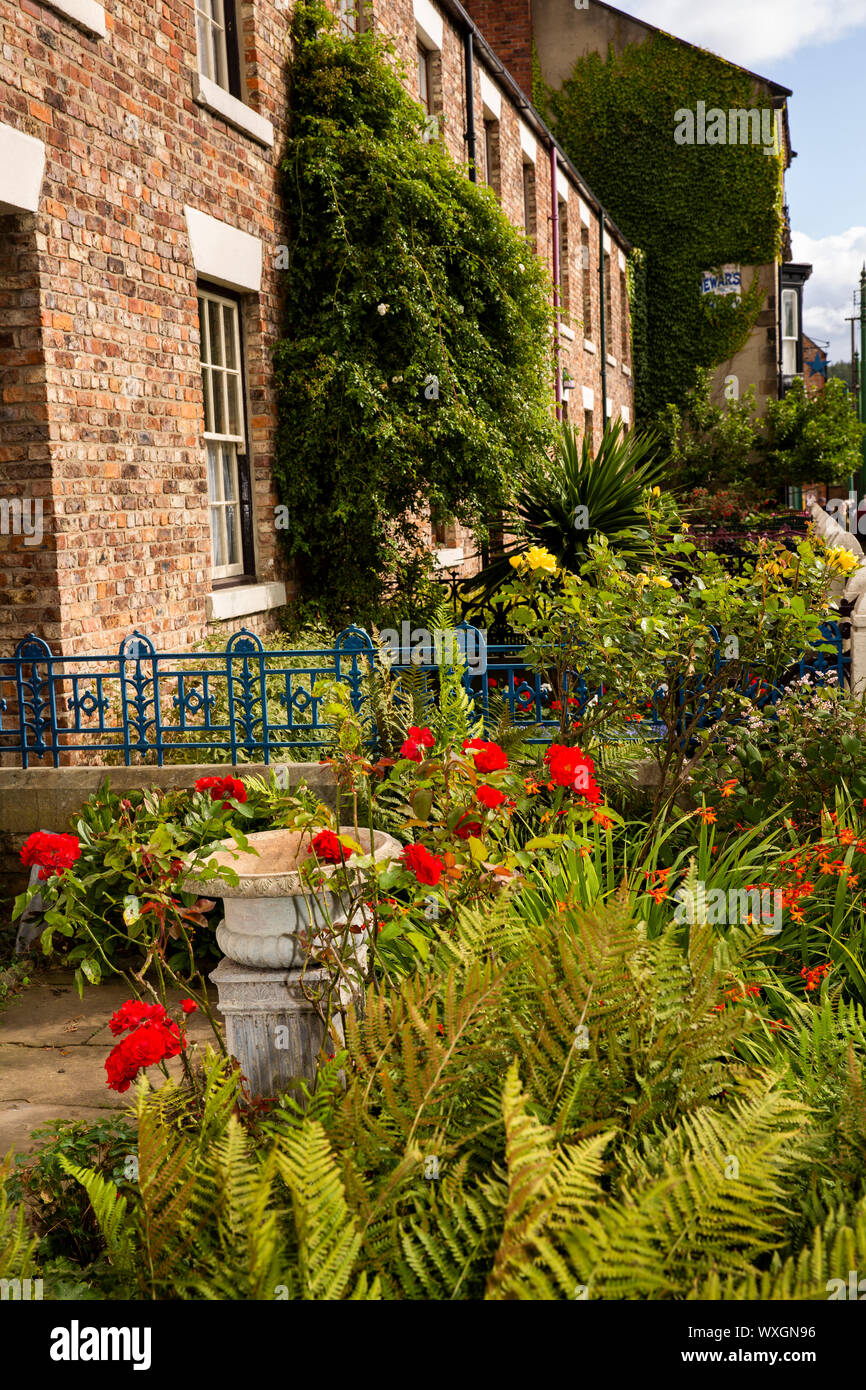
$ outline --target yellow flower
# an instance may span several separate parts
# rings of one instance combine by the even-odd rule
[[[661,490],[659,486],[655,486],[652,490],[652,497],[661,497]]]
[[[848,575],[858,568],[860,563],[859,557],[852,552],[841,546],[827,548],[826,556],[827,565],[829,570],[843,574]]]
[[[544,548],[538,547],[531,547],[524,555],[513,557],[511,563],[517,568],[533,571],[540,571],[552,574],[557,574],[557,564],[554,556]]]
[[[651,578],[651,582],[658,587],[669,588],[673,588],[671,581],[659,575],[653,575]]]

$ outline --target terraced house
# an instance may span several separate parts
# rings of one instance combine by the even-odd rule
[[[272,474],[276,413],[270,354],[280,321],[280,248],[287,242],[275,188],[287,115],[285,73],[291,5],[279,0],[105,0],[0,0],[0,342],[2,434],[0,438],[0,645],[6,654],[31,629],[62,652],[112,649],[136,627],[165,649],[179,649],[222,625],[267,630],[293,592],[280,552]],[[417,98],[430,113],[430,138],[440,138],[470,176],[488,182],[556,279],[559,304],[555,408],[599,439],[607,416],[631,422],[633,407],[626,242],[464,10],[450,0],[366,0],[360,8],[338,5],[345,36],[372,24],[389,35]],[[467,539],[444,525],[430,535],[443,563],[460,563]]]

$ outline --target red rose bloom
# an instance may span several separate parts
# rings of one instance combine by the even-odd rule
[[[130,1030],[114,1047],[105,1062],[108,1086],[120,1092],[125,1092],[142,1069],[178,1055],[186,1044],[174,1022],[170,1020],[162,1004],[146,1005],[138,1001],[126,1001],[111,1018],[109,1026],[114,1036]]]
[[[592,804],[597,804],[601,798],[601,792],[594,778],[594,762],[578,748],[573,748],[552,744],[545,755],[545,761],[549,763],[551,781],[557,786],[570,787]]]
[[[184,1014],[188,1015],[198,1010],[198,1005],[196,1001],[190,998],[188,998],[181,1001],[181,1007]]]
[[[437,886],[444,871],[444,866],[441,860],[432,854],[422,845],[412,844],[404,850],[402,858],[406,868],[415,875],[419,883],[431,886]]]
[[[419,762],[423,760],[423,749],[433,748],[435,744],[435,738],[429,727],[412,726],[408,731],[407,738],[402,746],[400,754],[401,758],[411,759],[412,761]]]
[[[58,877],[80,857],[81,852],[78,837],[67,834],[58,834],[46,832],[34,832],[28,838],[21,850],[20,857],[23,864],[27,866],[40,865],[39,879],[44,881],[56,873]]]
[[[329,830],[323,830],[314,836],[312,840],[312,849],[319,860],[329,863],[340,864],[344,859],[349,860],[353,852],[350,848],[344,847],[336,834]]]
[[[240,803],[244,803],[247,798],[244,782],[229,775],[221,778],[207,777],[198,779],[195,783],[195,789],[200,792],[209,791],[212,802],[222,800],[222,809],[227,809],[229,805],[228,797]]]
[[[508,760],[506,754],[498,744],[477,738],[464,741],[463,750],[470,753],[474,759],[476,770],[485,774],[504,769],[508,767]]]
[[[167,1023],[168,1017],[164,1008],[161,1004],[146,1004],[137,1000],[125,1001],[121,1006],[112,1016],[109,1022],[110,1031],[116,1036],[129,1029],[134,1029],[144,1022]]]
[[[476,795],[479,802],[488,809],[496,809],[506,801],[505,794],[498,789],[486,784],[482,784],[477,788]]]

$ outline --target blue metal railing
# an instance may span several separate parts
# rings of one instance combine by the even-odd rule
[[[31,634],[18,643],[14,656],[0,659],[0,753],[19,759],[22,767],[49,759],[55,767],[71,752],[103,753],[130,766],[133,759],[163,761],[198,750],[234,762],[321,749],[329,743],[332,726],[321,718],[321,699],[311,693],[318,678],[334,677],[348,684],[353,709],[369,719],[370,747],[377,747],[376,731],[363,683],[369,663],[377,660],[377,648],[367,632],[353,626],[339,635],[332,649],[272,651],[246,629],[234,634],[221,652],[157,653],[149,638],[136,631],[112,655],[56,656],[44,640]],[[519,644],[487,644],[485,634],[465,622],[455,629],[455,645],[465,659],[462,682],[480,714],[490,715],[492,691],[500,696],[514,724],[535,730],[530,741],[546,743],[560,726],[550,708],[550,691],[540,675],[526,668]],[[833,650],[801,660],[797,673],[844,683],[847,663],[838,626],[829,623],[822,631]],[[437,652],[422,643],[412,651],[398,650],[392,669],[438,670]],[[567,693],[577,701],[572,710],[578,717],[600,692],[574,672]],[[666,732],[649,697],[650,713],[633,732],[643,740],[658,739]],[[782,691],[773,688],[753,693],[758,704],[775,703]],[[700,724],[711,722],[713,711],[702,708]]]

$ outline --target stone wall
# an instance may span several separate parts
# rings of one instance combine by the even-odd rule
[[[108,780],[114,793],[154,786],[167,790],[191,788],[200,777],[234,775],[241,779],[269,774],[265,765],[244,764],[233,767],[225,764],[176,764],[162,767],[66,768],[0,768],[0,898],[12,898],[26,887],[30,872],[20,864],[20,849],[29,835],[38,830],[68,832],[80,806]],[[331,769],[316,763],[274,763],[269,766],[282,786],[294,787],[303,782],[327,805],[336,808],[336,785]]]

